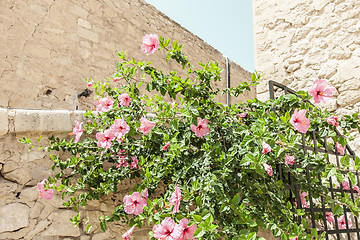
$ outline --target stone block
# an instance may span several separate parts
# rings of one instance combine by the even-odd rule
[[[80,27],[78,27],[77,33],[79,36],[89,40],[96,43],[99,41],[99,37],[98,34],[90,30]]]
[[[3,175],[5,179],[16,182],[22,185],[24,185],[30,181],[31,181],[32,178],[26,169],[20,168],[19,168],[12,171]]]
[[[47,110],[26,110],[18,109],[14,118],[15,122],[15,131],[18,132],[70,132],[72,129],[72,125],[70,121],[70,111],[64,110],[53,110],[55,111]]]
[[[87,21],[81,18],[79,18],[77,22],[78,25],[85,28],[90,29],[91,29],[91,24]]]
[[[74,5],[70,7],[70,12],[85,19],[86,19],[88,15],[88,11],[76,5]]]
[[[24,227],[27,227],[29,224],[29,214],[30,210],[29,207],[23,204],[18,203],[14,203],[12,204],[6,205],[0,208],[0,233],[1,233],[9,231],[14,231]]]
[[[37,186],[33,186],[35,187],[25,188],[20,192],[20,201],[26,204],[33,202],[38,199],[39,195],[38,187]]]
[[[70,218],[72,218],[77,214],[75,211],[67,210],[59,210],[51,213],[47,219],[51,221],[51,225],[47,227],[45,231],[41,233],[42,238],[43,237],[56,236],[78,237],[80,236],[80,232],[79,227],[74,227],[73,223],[70,222]]]
[[[8,113],[7,109],[0,108],[0,137],[5,134],[8,133]]]
[[[351,90],[347,91],[341,92],[337,99],[337,103],[342,107],[349,105],[354,104],[360,101],[360,90]]]

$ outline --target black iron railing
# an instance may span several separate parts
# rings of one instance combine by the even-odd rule
[[[346,239],[351,240],[356,239],[360,240],[359,225],[358,218],[352,214],[351,209],[342,206],[346,224],[346,229],[340,229],[339,226],[338,219],[335,215],[335,223],[330,223],[327,221],[326,214],[332,211],[329,205],[325,203],[324,195],[319,197],[321,198],[314,199],[310,192],[308,193],[309,203],[310,203],[308,208],[303,208],[300,197],[300,187],[292,183],[290,173],[288,176],[284,176],[281,165],[277,165],[277,169],[279,177],[286,185],[285,189],[289,189],[290,193],[289,193],[293,208],[293,212],[296,209],[301,209],[311,214],[307,218],[308,223],[313,229],[317,229],[318,234],[322,234],[325,233],[325,239]],[[323,137],[321,143],[317,140],[316,132],[312,131],[302,135],[302,144],[299,146],[306,155],[308,151],[315,153],[327,153],[327,161],[331,161],[336,162],[337,167],[340,168],[340,159],[341,157],[337,151],[329,148],[328,140],[327,136]],[[334,184],[334,180],[330,176],[328,185],[324,185],[329,189],[330,197],[335,200],[335,194],[340,194],[341,198],[345,196],[345,194],[350,195],[351,199],[354,203],[359,194],[354,190],[350,179],[347,180],[350,186],[350,189],[344,189],[341,182],[338,186]],[[293,94],[297,95],[295,91],[286,86],[273,81],[269,81],[269,85],[270,99],[276,99],[275,95],[286,94]],[[347,144],[346,149],[346,154],[355,162],[355,153]],[[344,176],[350,171],[354,174],[358,183],[360,182],[358,171],[349,169],[346,171],[340,171]],[[310,185],[310,176],[312,169],[306,167],[305,169],[307,184]],[[320,185],[322,185],[324,180],[319,173],[317,177]],[[294,168],[301,168],[301,165],[294,164]],[[339,136],[341,136],[340,132],[335,129],[335,133]],[[302,217],[298,215],[298,220],[301,224]],[[348,220],[352,221],[352,226],[349,226]],[[297,203],[295,206],[295,198]]]

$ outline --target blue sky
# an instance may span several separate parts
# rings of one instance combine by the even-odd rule
[[[182,0],[178,1],[174,0],[144,0],[146,1],[193,33],[197,35],[209,44],[217,49],[232,60],[250,72],[254,72],[254,52],[253,39],[252,16],[252,9],[251,0]]]

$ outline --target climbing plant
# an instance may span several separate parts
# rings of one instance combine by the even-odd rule
[[[149,236],[154,239],[257,239],[258,230],[267,229],[282,239],[305,239],[322,238],[308,229],[307,221],[297,222],[297,216],[307,217],[307,195],[311,193],[313,199],[323,197],[327,206],[333,210],[329,217],[341,219],[342,215],[339,206],[345,205],[358,217],[359,201],[354,202],[340,195],[329,198],[329,190],[318,183],[318,173],[322,177],[324,185],[330,184],[328,178],[332,177],[342,184],[351,182],[356,191],[358,184],[352,173],[345,175],[339,172],[343,169],[359,169],[360,159],[350,160],[344,150],[349,132],[360,128],[357,114],[339,119],[326,110],[313,106],[308,100],[319,102],[328,100],[335,90],[324,80],[316,80],[309,92],[283,95],[277,99],[263,102],[255,98],[228,106],[214,100],[214,96],[221,94],[229,94],[236,97],[258,84],[261,75],[254,73],[248,81],[223,91],[214,86],[221,80],[220,74],[222,70],[216,61],[193,66],[182,52],[182,45],[152,34],[145,36],[141,48],[146,55],[163,54],[167,61],[176,61],[183,70],[166,72],[154,67],[151,62],[138,61],[120,52],[116,72],[112,78],[101,81],[87,80],[88,86],[94,89],[96,94],[94,109],[86,111],[83,122],[76,122],[72,134],[76,136],[69,140],[52,137],[46,149],[51,152],[52,168],[58,172],[55,177],[39,182],[40,197],[50,199],[54,190],[61,191],[65,206],[72,207],[77,211],[91,200],[99,199],[111,192],[117,195],[119,183],[128,179],[135,179],[137,183],[110,215],[101,217],[101,229],[105,232],[107,223],[120,220],[129,225],[129,230],[123,234],[123,239],[130,239],[133,228],[152,227]],[[330,150],[337,151],[342,157],[342,169],[327,161],[325,153],[304,152],[301,148],[302,134],[311,145],[309,131],[314,131],[321,144],[321,137],[328,136]],[[297,184],[301,190],[301,209],[294,210],[294,195],[279,178],[276,166],[291,177],[293,184]],[[310,184],[304,171],[305,167],[311,167]],[[80,213],[71,220],[78,225],[82,220]],[[334,130],[340,124],[344,135],[338,136]],[[146,90],[139,91],[144,85]]]

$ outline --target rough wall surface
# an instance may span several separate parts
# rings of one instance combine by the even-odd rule
[[[107,77],[111,77],[115,70],[115,64],[118,60],[117,51],[126,51],[128,55],[138,60],[157,62],[156,66],[166,70],[174,69],[177,64],[164,62],[165,52],[159,52],[150,56],[145,56],[140,50],[142,38],[145,34],[152,33],[176,40],[184,45],[184,52],[195,66],[197,62],[218,61],[221,67],[225,69],[225,59],[221,53],[161,13],[150,5],[140,0],[124,0],[120,1],[112,0],[69,1],[47,0],[42,1],[6,0],[0,2],[0,39],[2,43],[0,47],[0,83],[2,87],[2,93],[0,97],[0,107],[11,108],[52,109],[64,109],[73,110],[86,108],[76,96],[86,88],[83,79],[91,77],[96,80],[102,80]],[[231,79],[233,83],[248,79],[250,73],[233,64]],[[223,80],[218,87],[225,88],[226,84]],[[219,100],[224,100],[226,96],[222,96]],[[250,98],[248,94],[243,99]]]
[[[307,91],[317,78],[328,79],[330,84],[336,87],[338,93],[334,95],[334,99],[323,105],[329,110],[340,116],[359,112],[360,100],[360,2],[356,0],[296,0],[292,1],[282,0],[273,1],[261,0],[253,0],[256,65],[256,69],[264,75],[263,81],[257,88],[258,98],[263,99],[268,98],[268,80],[273,80],[288,85],[291,89]],[[359,152],[360,146],[360,137],[352,143]]]
[[[138,60],[157,62],[155,66],[167,71],[176,67],[174,63],[167,63],[163,60],[165,52],[159,52],[149,57],[141,53],[140,48],[143,36],[148,33],[152,33],[177,40],[184,45],[184,52],[195,66],[197,62],[218,61],[221,68],[225,68],[225,60],[222,54],[151,6],[140,0],[64,0],[1,0],[0,5],[0,82],[1,86],[0,105],[0,239],[79,239],[83,240],[94,239],[122,239],[120,235],[127,230],[125,226],[118,224],[111,224],[106,233],[102,232],[96,223],[100,215],[111,213],[114,206],[112,202],[105,199],[101,201],[93,201],[82,216],[94,223],[90,234],[85,234],[85,226],[73,227],[69,220],[76,213],[71,210],[63,208],[59,194],[49,201],[39,199],[36,183],[52,174],[50,169],[51,163],[47,154],[39,151],[28,152],[28,147],[19,143],[18,139],[27,136],[35,142],[40,133],[44,135],[43,139],[54,133],[61,137],[66,137],[73,127],[73,121],[79,115],[69,110],[88,109],[94,97],[77,99],[77,95],[87,88],[84,79],[90,77],[96,80],[102,80],[107,77],[111,77],[115,70],[118,51],[127,51],[128,56],[133,56]],[[232,86],[249,78],[251,74],[232,62],[230,71]],[[138,240],[148,239],[146,230],[137,229],[133,238]],[[130,189],[133,183],[124,183],[118,198],[122,199],[124,193]],[[234,101],[244,100],[255,95],[253,91]],[[219,84],[219,88],[225,88],[226,84],[224,80]],[[226,96],[220,96],[218,100],[225,102]],[[41,111],[30,111],[26,109],[37,109]]]

